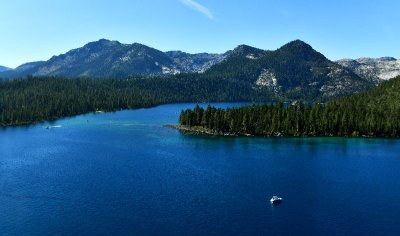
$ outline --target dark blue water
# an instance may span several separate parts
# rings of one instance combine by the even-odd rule
[[[400,235],[400,140],[376,139],[317,138],[301,139],[255,138],[215,138],[184,135],[175,130],[163,127],[164,124],[175,123],[182,108],[193,107],[193,104],[178,104],[145,109],[105,114],[92,114],[56,121],[53,129],[44,129],[48,124],[0,130],[0,235],[218,235]],[[273,194],[284,198],[283,203],[272,207],[268,200]],[[233,104],[217,104],[224,107]]]

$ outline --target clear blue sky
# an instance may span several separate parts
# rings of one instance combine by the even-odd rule
[[[291,40],[298,39],[304,40],[332,60],[346,58],[391,56],[400,58],[400,1],[394,0],[278,0],[111,0],[1,0],[0,5],[0,65],[15,67],[25,62],[48,59],[53,56],[84,45],[88,42],[104,38],[115,40],[125,43],[139,42],[161,50],[174,50],[178,49],[189,52],[224,52],[240,44],[246,44],[265,49],[275,49]]]

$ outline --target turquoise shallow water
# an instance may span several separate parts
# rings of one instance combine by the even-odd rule
[[[185,135],[175,130],[163,127],[164,124],[176,124],[181,108],[192,108],[195,104],[173,104],[146,109],[97,114],[90,114],[59,120],[49,125],[58,126],[47,130],[48,124],[4,129],[0,130],[0,235],[400,235],[400,199],[400,140],[384,139],[309,138],[305,139],[257,138],[228,138]],[[283,204],[271,206],[268,200],[274,194],[284,198]],[[218,103],[217,106],[224,107],[243,104]]]

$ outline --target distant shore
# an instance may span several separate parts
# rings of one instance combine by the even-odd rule
[[[325,137],[332,137],[355,138],[390,138],[388,137],[383,137],[375,135],[357,135],[359,136],[352,135],[348,135],[336,136],[332,134],[318,135],[313,135],[311,134],[307,135],[303,134],[299,135],[286,135],[279,132],[267,135],[257,135],[245,133],[236,133],[222,132],[218,132],[205,128],[201,126],[191,126],[191,127],[183,125],[173,125],[169,124],[164,127],[175,129],[185,133],[197,135],[219,136],[224,137],[271,137],[298,138],[302,138]]]
[[[184,133],[199,134],[203,135],[218,136],[229,136],[233,137],[238,136],[252,136],[249,134],[250,135],[238,134],[231,133],[225,132],[227,133],[218,132],[199,126],[195,126],[191,127],[182,125],[172,125],[168,124],[170,125],[165,125],[165,127],[176,129]]]
[[[220,136],[229,137],[280,137],[284,137],[286,136],[280,133],[277,133],[273,135],[262,135],[264,136],[259,135],[255,135],[247,133],[237,133],[223,132],[219,132],[199,126],[191,126],[191,127],[183,125],[172,125],[168,124],[170,125],[165,125],[165,127],[176,129],[184,133],[188,133],[198,135]],[[295,137],[299,137],[297,136],[292,136]]]

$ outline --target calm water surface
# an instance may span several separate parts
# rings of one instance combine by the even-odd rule
[[[54,128],[46,129],[47,124],[0,130],[0,235],[205,235],[400,235],[400,141],[383,139],[310,138],[306,139],[254,138],[215,138],[185,135],[175,130],[163,127],[164,124],[175,124],[182,108],[192,108],[195,104],[174,104],[145,109],[103,114],[91,114],[60,120],[52,124]],[[273,195],[284,197],[284,203],[272,207],[268,199]],[[220,104],[216,106],[223,107],[242,104]]]

